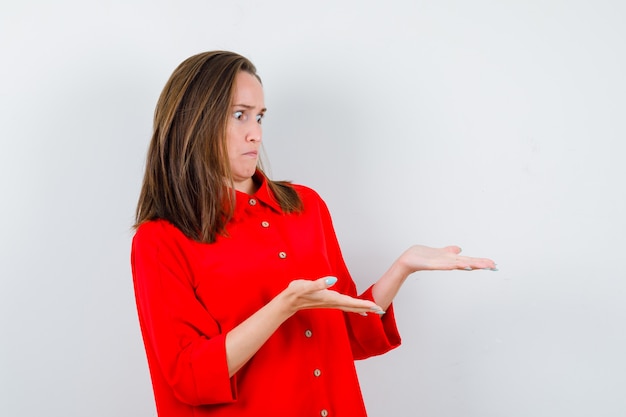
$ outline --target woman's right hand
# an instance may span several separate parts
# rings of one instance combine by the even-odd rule
[[[337,282],[337,278],[333,277],[324,277],[313,281],[309,280],[300,279],[292,281],[284,291],[280,295],[286,303],[289,313],[293,314],[299,310],[319,308],[332,308],[341,310],[347,312],[351,312],[363,314],[369,313],[384,314],[383,309],[372,301],[355,298],[327,289]]]
[[[230,376],[234,375],[259,349],[284,321],[301,309],[326,308],[333,308],[348,312],[353,312],[365,315],[369,313],[384,314],[383,310],[372,301],[353,298],[328,289],[338,281],[335,277],[324,277],[313,281],[301,279],[292,281],[285,290],[280,293],[267,304],[247,319],[226,334],[226,353],[229,372]]]

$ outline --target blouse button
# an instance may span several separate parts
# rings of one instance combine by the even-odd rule
[[[326,409],[322,409],[320,413],[321,416],[323,417],[327,417],[328,415],[328,411]]]
[[[319,377],[321,375],[321,371],[319,369],[315,369],[314,372],[313,371],[315,377]]]
[[[278,256],[282,259],[285,259],[287,256],[288,255],[284,252],[279,252]]]
[[[310,330],[306,330],[305,332],[305,336],[308,338],[312,337],[312,331]]]
[[[269,227],[269,222],[267,221],[262,221],[261,223],[262,227],[267,228]]]
[[[252,199],[249,200],[249,204],[253,206],[257,204],[257,201],[256,200],[252,198]]]

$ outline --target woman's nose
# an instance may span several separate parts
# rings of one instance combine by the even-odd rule
[[[262,138],[262,129],[261,125],[257,122],[253,120],[247,134],[247,140],[255,142],[261,142]]]

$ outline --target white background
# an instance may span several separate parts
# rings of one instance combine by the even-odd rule
[[[617,0],[561,1],[514,0],[502,1],[261,1],[24,1],[3,1],[0,10],[0,416],[155,416],[153,397],[135,310],[129,262],[131,229],[157,97],[173,69],[187,56],[210,49],[232,49],[255,62],[264,81],[268,109],[264,139],[273,178],[293,180],[316,188],[329,204],[347,262],[361,290],[370,285],[405,248],[414,243],[463,246],[465,254],[495,258],[500,271],[418,273],[409,280],[396,300],[397,319],[404,345],[389,354],[357,363],[369,416],[484,417],[622,416],[626,414],[626,221],[626,144],[626,3]]]

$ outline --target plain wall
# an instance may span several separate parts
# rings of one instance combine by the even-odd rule
[[[131,229],[157,97],[173,69],[190,54],[213,49],[235,50],[254,60],[264,81],[267,107],[264,141],[273,178],[288,179],[314,187],[328,201],[347,262],[360,289],[366,289],[410,244],[460,245],[468,255],[493,257],[500,271],[417,273],[408,280],[394,304],[404,345],[386,355],[357,363],[369,416],[486,417],[622,416],[626,414],[626,221],[626,142],[626,25],[626,3],[617,0],[575,1],[314,1],[60,1],[4,1],[0,7],[0,416],[155,416],[154,402],[135,309],[129,261]]]

